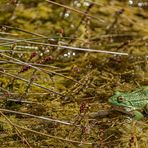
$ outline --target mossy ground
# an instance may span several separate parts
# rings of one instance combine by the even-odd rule
[[[148,147],[148,132],[147,117],[140,121],[131,120],[128,116],[122,113],[114,112],[105,116],[101,115],[95,118],[91,118],[91,114],[98,112],[109,110],[108,98],[113,95],[115,91],[129,92],[143,86],[148,86],[148,52],[147,48],[148,36],[148,12],[145,5],[142,9],[136,5],[131,6],[126,2],[102,0],[92,4],[88,1],[62,1],[63,5],[67,5],[85,12],[97,18],[89,17],[84,16],[64,8],[45,2],[39,1],[13,1],[9,2],[4,0],[0,5],[0,19],[1,23],[0,40],[0,50],[11,50],[8,52],[0,53],[0,89],[1,95],[0,106],[1,110],[0,123],[0,141],[1,147],[37,147],[86,147],[103,147],[121,147],[144,148]],[[124,53],[128,53],[128,55],[119,55],[70,50],[59,47],[63,45],[67,46],[96,49]],[[10,110],[34,115],[34,117],[9,112]],[[37,119],[41,116],[57,120],[53,122],[42,119]],[[21,61],[32,64],[27,66],[23,66]],[[51,44],[58,45],[58,47],[50,47]],[[49,89],[54,90],[53,94]],[[18,103],[13,100],[20,100]],[[74,123],[71,125],[66,125],[69,123]],[[30,39],[29,41],[23,39]]]

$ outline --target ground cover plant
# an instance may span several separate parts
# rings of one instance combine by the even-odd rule
[[[147,116],[140,120],[135,120],[130,116],[121,112],[113,111],[111,105],[107,100],[118,91],[128,93],[144,86],[148,86],[148,29],[148,5],[147,1],[140,1],[96,0],[92,1],[86,0],[75,0],[71,1],[65,0],[60,1],[40,0],[1,0],[0,5],[0,141],[1,147],[63,147],[67,148],[76,147],[110,148],[115,147],[144,148],[148,147],[148,133]]]

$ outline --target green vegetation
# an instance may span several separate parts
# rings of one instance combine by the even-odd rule
[[[111,107],[108,102],[108,98],[118,91],[126,93],[133,91],[144,86],[148,86],[148,21],[148,3],[143,0],[143,2],[122,1],[98,0],[91,1],[87,0],[60,1],[58,0],[54,1],[28,0],[1,0],[0,7],[0,141],[1,147],[61,147],[70,148],[75,147],[94,148],[99,147],[103,148],[107,147],[144,148],[148,147],[148,133],[147,116],[138,122],[126,114],[116,111],[111,111]]]

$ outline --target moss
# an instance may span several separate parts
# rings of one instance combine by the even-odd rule
[[[140,121],[134,121],[126,115],[115,111],[109,114],[102,113],[111,109],[107,99],[117,91],[129,92],[139,87],[148,85],[148,64],[147,57],[148,53],[147,48],[147,33],[148,29],[147,14],[147,9],[129,6],[125,1],[112,1],[104,0],[94,3],[89,8],[87,2],[69,1],[55,1],[82,11],[92,16],[87,18],[79,12],[66,9],[46,2],[31,0],[32,1],[21,0],[16,7],[7,1],[3,1],[0,5],[0,25],[8,25],[13,27],[4,26],[0,28],[1,43],[0,44],[0,50],[11,50],[10,52],[0,53],[0,97],[2,98],[0,102],[0,109],[8,109],[18,112],[18,115],[11,112],[3,112],[6,117],[1,113],[0,120],[0,141],[1,147],[27,147],[27,143],[33,147],[83,147],[87,148],[94,147],[138,147],[143,148],[147,147],[148,136],[147,117]],[[100,53],[71,50],[59,46],[66,46],[110,51],[115,52],[128,53],[128,56]],[[24,66],[18,59],[31,65]],[[20,39],[30,39],[30,41],[17,41]],[[51,44],[60,45],[57,47],[50,47]],[[34,130],[35,131],[29,131],[18,126]],[[27,113],[35,116],[25,115],[21,113]],[[17,127],[20,133],[18,137],[18,131],[14,128]],[[8,121],[11,120],[14,126]],[[25,138],[26,142],[20,138]],[[17,103],[13,100],[19,100]],[[13,43],[10,39],[14,39]]]

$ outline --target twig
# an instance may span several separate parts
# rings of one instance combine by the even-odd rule
[[[33,63],[29,63],[28,61],[28,64],[35,66],[45,67],[49,68],[60,69],[59,67],[53,66],[43,64]],[[0,60],[0,63],[4,64],[11,63],[16,64],[20,64],[20,62],[16,62],[12,61],[8,60],[10,61],[6,60]],[[22,64],[21,63],[21,65],[22,65]]]
[[[63,75],[64,74],[61,74],[51,71],[48,70],[48,71],[44,69],[40,68],[37,67],[22,61],[15,58],[9,56],[2,53],[0,53],[0,55],[13,60],[19,62],[19,64],[24,65],[26,65],[32,68],[45,73],[49,75],[49,73],[50,73],[61,76],[62,77],[66,78],[80,84],[79,82],[73,79]],[[81,85],[82,85],[82,84],[81,83]]]
[[[59,3],[49,0],[45,0],[46,2],[51,3],[55,5],[57,5],[64,8],[75,12],[82,15],[86,16],[86,17],[94,19],[104,23],[104,20],[97,17],[95,17],[84,12],[80,10],[76,9],[73,8]]]
[[[16,132],[18,136],[18,138],[19,136],[23,143],[24,141],[28,147],[31,148],[32,148],[26,139],[26,138],[21,135],[21,133],[16,126],[17,125],[15,125],[10,121],[12,120],[9,120],[0,110],[0,114],[8,121],[11,126],[13,126],[16,131]]]
[[[45,90],[49,92],[49,91],[55,94],[59,95],[63,97],[65,97],[65,95],[61,94],[63,93],[57,92],[55,91],[50,89],[38,84],[39,83],[32,82],[32,85],[34,85]],[[2,73],[11,77],[13,77],[28,83],[30,83],[30,81],[15,75],[1,71],[0,72],[1,73]]]
[[[30,43],[40,45],[48,46],[62,48],[69,49],[77,51],[83,51],[87,52],[100,53],[110,54],[121,55],[126,55],[127,57],[128,53],[116,52],[112,51],[100,50],[88,48],[83,48],[68,46],[63,45],[51,44],[38,42],[28,41],[26,42]]]
[[[0,25],[0,27],[2,27],[16,30],[29,34],[41,37],[46,37],[46,36],[39,34],[35,33],[25,30],[18,28],[10,26],[4,25]]]
[[[30,41],[30,39],[26,40],[28,39],[24,40],[26,39],[22,40],[19,41],[22,41],[33,44],[40,45],[48,46],[62,48],[74,50],[79,51],[91,52],[100,53],[110,54],[123,55],[128,55],[128,53],[115,52],[113,51],[100,50],[88,48],[83,48],[68,46],[63,45],[51,44],[39,42]],[[10,42],[1,44],[0,45],[7,44],[5,45],[9,44],[9,43]],[[19,42],[18,40],[17,42]],[[11,41],[10,44],[11,43],[12,43]]]
[[[84,142],[80,141],[82,142],[78,141],[69,139],[65,139],[60,137],[54,136],[44,133],[43,133],[30,129],[17,125],[13,123],[12,123],[14,126],[27,131],[37,134],[44,136],[45,136],[56,139],[64,141],[73,143],[78,144],[89,145],[96,144],[94,143]],[[4,122],[5,121],[0,121],[0,122]]]
[[[48,121],[53,122],[60,123],[61,124],[68,125],[72,126],[81,127],[81,125],[76,124],[65,121],[58,120],[44,117],[42,116],[37,116],[32,114],[20,112],[11,110],[5,109],[0,108],[0,111],[3,112],[7,112],[11,113],[18,114],[31,117],[39,119]]]
[[[52,138],[64,141],[78,144],[88,145],[92,145],[92,143],[86,142],[84,142],[80,141],[82,142],[78,141],[69,139],[65,139],[60,137],[54,136],[44,133],[43,133],[33,130],[20,126],[13,123],[13,125],[19,128],[32,132],[36,134],[43,135],[41,136],[46,136]]]

